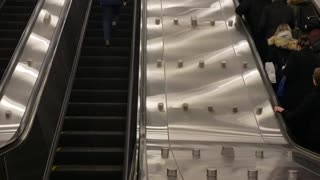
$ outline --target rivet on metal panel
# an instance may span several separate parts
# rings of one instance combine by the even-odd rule
[[[215,20],[210,20],[210,22],[211,26],[215,26],[216,22]]]
[[[215,168],[208,168],[207,171],[207,176],[209,180],[216,180],[217,176],[217,169]]]
[[[205,62],[203,61],[199,61],[199,68],[204,68],[205,66]]]
[[[179,23],[179,21],[176,17],[173,21],[174,25],[178,25]]]
[[[182,106],[184,111],[188,111],[189,109],[189,104],[187,103],[183,103],[183,105]]]
[[[196,27],[198,25],[198,21],[196,16],[192,16],[191,19],[191,23],[192,27]]]
[[[256,113],[257,115],[261,115],[263,113],[263,109],[264,108],[260,107],[256,109]]]
[[[160,68],[162,67],[163,61],[160,59],[158,59],[157,62],[157,67]]]
[[[159,111],[163,111],[164,109],[164,104],[162,103],[158,103],[158,107]]]
[[[258,170],[256,169],[249,169],[248,172],[248,179],[250,180],[254,180],[258,179]]]
[[[6,119],[10,119],[12,115],[12,112],[9,110],[5,112],[5,115]]]
[[[289,151],[291,150],[287,151],[287,156],[289,160],[293,160],[293,151]]]
[[[222,68],[226,68],[227,64],[227,62],[226,61],[222,61],[221,64]]]
[[[234,107],[232,111],[234,112],[232,113],[238,113],[239,109],[236,107]]]
[[[200,149],[194,149],[193,148],[192,153],[193,158],[200,159]]]
[[[214,112],[214,108],[211,106],[209,106],[208,109],[209,112]]]
[[[264,157],[264,152],[261,150],[257,150],[255,154],[256,155],[256,159],[257,158],[263,159]]]
[[[44,16],[43,21],[45,24],[50,24],[51,22],[51,14],[48,12],[46,12]]]
[[[298,175],[298,170],[289,170],[288,173],[288,180],[298,180],[298,177],[299,173]]]
[[[162,158],[167,159],[169,156],[169,148],[162,148],[161,151],[161,156]]]
[[[177,176],[177,169],[173,169],[167,168],[167,176],[171,178],[176,178]]]
[[[156,18],[155,20],[155,24],[158,25],[159,25],[161,20],[159,19],[161,18]]]
[[[221,155],[223,156],[230,157],[234,157],[235,154],[234,149],[233,147],[223,146],[222,148]]]
[[[27,60],[27,64],[30,68],[32,65],[32,60]]]
[[[231,26],[229,27],[233,26],[233,20],[229,20],[228,22],[228,26]]]
[[[178,62],[178,68],[182,68],[183,66],[183,62],[184,61],[180,60]]]
[[[243,63],[243,68],[246,69],[248,68],[248,63],[249,62],[245,61]]]

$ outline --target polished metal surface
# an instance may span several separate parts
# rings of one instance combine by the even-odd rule
[[[258,63],[251,48],[243,26],[234,12],[235,6],[233,0],[148,0],[146,11],[146,53],[144,57],[146,66],[146,159],[147,167],[142,167],[146,175],[142,179],[158,180],[167,178],[167,170],[177,169],[177,179],[207,179],[208,169],[217,169],[218,180],[244,180],[250,178],[259,178],[259,180],[281,180],[288,179],[288,170],[298,170],[299,174],[303,174],[303,179],[313,180],[320,179],[320,175],[294,161],[292,157],[287,155],[294,149],[287,140],[280,121],[273,112],[274,97],[270,95],[268,88],[264,83],[263,75],[258,68]],[[170,154],[163,159],[163,152],[167,147]],[[253,177],[250,170],[257,170],[257,177]]]
[[[59,28],[61,28],[69,6],[70,6],[71,0],[46,0],[41,3],[39,14],[36,14],[36,20],[31,28],[31,32],[26,40],[25,46],[24,46],[13,65],[12,70],[5,78],[1,85],[2,95],[0,98],[0,148],[15,141],[21,135],[25,128],[33,125],[27,124],[35,117],[34,111],[41,96],[41,91],[46,81],[45,75],[49,72],[52,61],[52,53],[55,51],[59,34],[61,33]],[[9,110],[11,113],[10,118],[6,117]]]

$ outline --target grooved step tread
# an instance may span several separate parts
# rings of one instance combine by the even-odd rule
[[[122,171],[122,167],[120,166],[114,166],[96,165],[91,165],[93,166],[85,165],[59,165],[52,168],[52,171],[74,171],[72,172],[81,171],[89,171],[98,172],[115,171]]]

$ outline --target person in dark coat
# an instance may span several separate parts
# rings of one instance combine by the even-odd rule
[[[311,93],[305,97],[298,107],[293,110],[289,111],[281,107],[274,107],[275,112],[281,113],[297,143],[311,150],[315,151],[319,153],[320,151],[320,133],[319,129],[320,125],[320,68],[316,68],[313,74],[313,82],[315,87]]]
[[[275,0],[273,3],[265,7],[262,13],[259,25],[259,29],[264,35],[265,39],[267,39],[271,37],[276,31],[276,30],[280,24],[288,24],[293,30],[295,27],[295,17],[293,9],[287,5],[286,0]]]
[[[244,16],[250,27],[251,31],[251,33],[255,42],[257,49],[263,61],[266,56],[264,53],[263,49],[265,49],[267,45],[264,37],[259,31],[259,24],[263,9],[273,1],[270,0],[242,0],[239,5],[236,9],[235,11],[240,17]]]
[[[313,35],[314,31],[309,34],[309,39],[311,46],[300,51],[291,52],[288,58],[287,64],[283,72],[283,74],[286,78],[284,89],[283,98],[283,105],[286,109],[291,110],[296,108],[301,102],[306,95],[312,90],[313,86],[313,82],[311,78],[314,69],[320,66],[320,60],[319,51],[314,48],[314,45],[320,41],[320,32],[317,37],[317,35]]]
[[[104,38],[106,46],[109,46],[110,44],[111,32],[111,26],[116,26],[118,18],[119,18],[120,11],[120,7],[124,4],[127,4],[124,2],[121,1],[123,0],[99,0],[101,5],[103,9],[103,22]]]

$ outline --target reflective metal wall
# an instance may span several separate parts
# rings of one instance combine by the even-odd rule
[[[198,179],[207,179],[207,168],[212,168],[209,174],[217,171],[219,179],[241,180],[248,179],[248,169],[254,169],[251,173],[255,174],[257,168],[260,180],[277,180],[288,179],[290,173],[298,173],[308,180],[314,180],[320,177],[292,160],[291,148],[283,136],[278,120],[274,114],[271,99],[263,82],[243,28],[234,13],[235,7],[233,0],[147,0],[147,71],[147,92],[146,103],[147,113],[146,117],[147,123],[147,178],[153,180],[172,178],[193,180]]]

